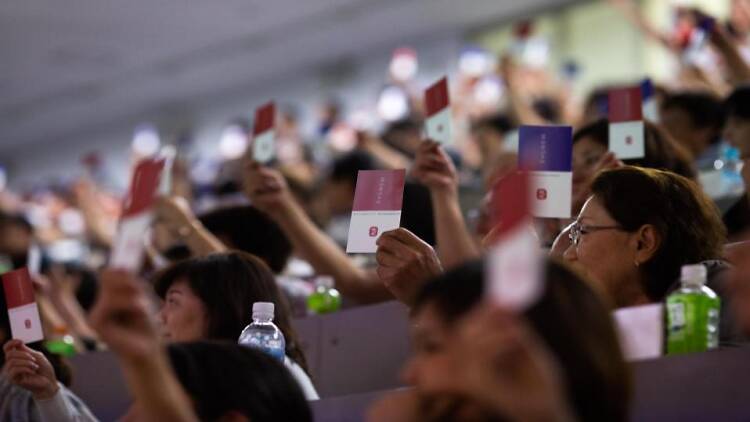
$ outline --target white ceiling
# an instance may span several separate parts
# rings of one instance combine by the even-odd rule
[[[25,143],[43,142],[106,122],[113,122],[131,115],[171,104],[187,103],[239,86],[320,65],[347,55],[366,55],[368,48],[432,33],[465,29],[567,3],[573,0],[196,0],[24,0],[0,2],[0,151]]]

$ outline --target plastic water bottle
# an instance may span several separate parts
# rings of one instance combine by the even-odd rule
[[[50,353],[60,355],[64,357],[73,357],[76,353],[75,341],[68,332],[67,328],[63,326],[56,326],[53,331],[54,333],[54,338],[45,342],[45,347]]]
[[[714,165],[721,170],[723,189],[727,194],[738,194],[744,191],[744,183],[741,175],[742,163],[738,149],[729,145],[723,145],[721,148],[721,159],[716,161],[721,165]]]
[[[244,329],[239,338],[238,344],[258,349],[278,359],[283,363],[285,356],[285,341],[282,331],[273,323],[275,307],[273,303],[267,302],[256,302],[253,306],[253,322]]]
[[[322,314],[334,312],[339,310],[341,306],[341,297],[339,292],[334,287],[334,281],[332,277],[328,276],[322,276],[315,279],[315,290],[307,299],[308,308],[311,313],[318,314]]]
[[[666,298],[667,312],[667,354],[675,354],[701,352],[718,347],[719,331],[720,299],[712,290],[705,286],[707,271],[704,265],[683,265],[681,273],[681,287]]]

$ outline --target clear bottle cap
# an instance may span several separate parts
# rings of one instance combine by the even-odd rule
[[[274,317],[275,308],[274,303],[270,302],[255,302],[253,305],[253,318],[259,317],[272,318]]]
[[[682,266],[681,271],[681,280],[682,284],[698,286],[702,285],[706,283],[707,275],[707,270],[705,266],[701,264],[695,264],[691,265],[686,265]]]

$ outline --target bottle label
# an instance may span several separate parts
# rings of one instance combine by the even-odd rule
[[[685,307],[683,303],[678,302],[676,303],[667,303],[669,318],[669,327],[670,331],[676,331],[684,329],[686,325]]]

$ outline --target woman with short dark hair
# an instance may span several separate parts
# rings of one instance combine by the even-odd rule
[[[252,322],[252,307],[255,302],[272,302],[275,306],[274,322],[283,333],[286,341],[286,364],[299,381],[309,399],[318,399],[317,394],[307,374],[306,360],[300,348],[297,336],[292,326],[287,303],[280,293],[272,273],[265,263],[253,255],[237,251],[233,251],[194,258],[177,263],[156,275],[154,282],[155,292],[164,301],[160,312],[164,335],[169,342],[186,342],[202,340],[226,340],[236,342],[243,329]]]
[[[720,258],[726,235],[718,210],[697,184],[684,177],[665,171],[627,166],[599,173],[592,186],[592,193],[569,231],[571,243],[563,255],[566,260],[586,273],[602,287],[616,306],[629,306],[663,300],[669,289],[678,279],[682,266]]]

